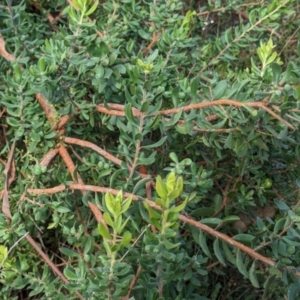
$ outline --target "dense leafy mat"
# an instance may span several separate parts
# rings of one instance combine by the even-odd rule
[[[0,221],[0,299],[7,299],[200,299],[299,299],[300,223],[299,194],[300,180],[299,159],[300,85],[299,3],[295,1],[227,1],[131,0],[101,1],[81,0],[25,1],[1,0],[0,7],[0,179],[2,202]]]

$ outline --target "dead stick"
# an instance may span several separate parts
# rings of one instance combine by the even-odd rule
[[[37,252],[43,259],[51,268],[65,283],[69,283],[68,279],[64,276],[56,266],[48,257],[40,248],[29,234],[25,236],[28,241]],[[76,295],[81,299],[84,300],[84,299],[81,294],[77,291],[75,291]]]

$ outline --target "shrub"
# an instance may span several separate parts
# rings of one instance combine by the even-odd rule
[[[23,1],[19,3],[8,0],[1,3],[0,68],[1,163],[2,213],[0,217],[0,233],[1,299],[150,299],[299,299],[299,212],[299,148],[300,48],[297,42],[299,26],[297,1],[244,2],[240,1],[140,1],[128,0],[105,2],[86,0]]]

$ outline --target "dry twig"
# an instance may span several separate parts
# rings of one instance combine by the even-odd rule
[[[270,266],[275,266],[276,262],[269,258],[262,255],[258,253],[252,249],[236,241],[230,237],[224,234],[217,231],[206,225],[192,219],[181,214],[179,218],[181,221],[191,225],[215,237],[220,239],[247,254],[254,259],[256,259]],[[88,185],[72,184],[68,185],[62,185],[58,186],[48,189],[28,189],[27,192],[33,194],[37,195],[46,194],[51,194],[66,190],[67,189],[80,190],[98,192],[105,193],[109,192],[113,194],[113,195],[117,195],[119,191],[114,189]],[[151,207],[162,212],[162,208],[154,203],[152,200],[144,199]],[[132,197],[132,199],[137,201],[141,198],[131,193],[123,193],[124,197]]]

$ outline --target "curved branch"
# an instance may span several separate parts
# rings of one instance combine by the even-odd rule
[[[254,108],[259,108],[264,110],[278,120],[290,128],[295,130],[294,126],[282,118],[269,108],[265,106],[264,102],[240,102],[235,100],[227,99],[220,99],[222,100],[217,100],[209,102],[204,102],[191,104],[178,108],[173,108],[165,110],[158,111],[158,112],[150,116],[163,115],[168,115],[177,113],[181,110],[185,112],[195,109],[202,109],[208,107],[221,106],[225,105],[229,105],[237,107],[244,107],[246,106]],[[111,115],[121,116],[125,116],[124,107],[123,105],[115,104],[108,104],[108,106],[113,109],[108,109],[101,104],[96,107],[96,111]],[[132,110],[133,116],[140,117],[142,114],[138,109],[134,108]]]
[[[68,144],[74,144],[78,145],[82,147],[86,147],[91,149],[95,151],[107,159],[118,165],[121,165],[122,161],[109,153],[98,146],[90,142],[74,138],[69,137],[65,137],[64,139],[63,137],[63,141]],[[149,176],[148,175],[139,173],[139,175],[143,178],[149,178]],[[129,165],[128,168],[131,172],[132,169]]]
[[[262,262],[270,266],[275,266],[276,262],[271,259],[260,254],[256,252],[252,249],[236,241],[230,237],[213,229],[206,225],[180,214],[179,219],[184,222],[193,226],[215,237],[220,239],[229,244],[239,249],[254,259],[260,260]],[[68,189],[80,190],[98,192],[105,193],[109,192],[113,194],[113,195],[117,195],[119,191],[111,188],[100,187],[96,186],[75,184],[70,184],[68,185],[61,185],[53,188],[47,189],[28,189],[27,192],[31,194],[41,195],[42,194],[51,194]],[[146,199],[142,199],[145,201],[154,209],[162,211],[162,208],[154,203],[153,201]],[[137,201],[142,198],[131,193],[123,192],[124,197],[132,197],[132,199]]]

